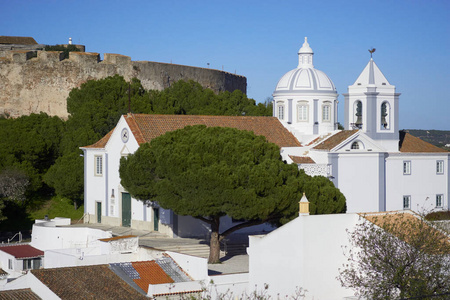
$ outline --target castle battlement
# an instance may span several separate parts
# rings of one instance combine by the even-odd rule
[[[104,60],[100,60],[100,54],[93,52],[70,52],[69,59],[64,59],[63,51],[46,51],[39,49],[23,49],[5,45],[0,48],[0,79],[2,83],[0,87],[0,114],[4,114],[14,117],[42,112],[64,118],[68,116],[66,105],[66,100],[71,90],[92,79],[97,80],[118,74],[128,81],[135,77],[139,79],[145,89],[163,90],[178,80],[193,80],[199,82],[203,87],[211,89],[215,92],[240,90],[246,94],[246,77],[219,70],[168,63],[145,61],[132,61],[131,57],[119,54],[105,53]]]

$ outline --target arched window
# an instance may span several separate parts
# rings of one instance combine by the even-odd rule
[[[331,120],[331,105],[329,103],[325,103],[322,107],[322,121],[325,122],[330,122]]]
[[[357,128],[361,129],[363,124],[362,122],[363,118],[362,108],[362,102],[358,100],[359,101],[356,101],[354,106],[355,118],[354,127]]]
[[[383,102],[381,106],[381,112],[380,110],[381,120],[381,129],[389,129],[390,127],[390,107],[388,102]]]
[[[284,120],[284,105],[278,105],[278,119],[283,120]]]
[[[297,107],[297,116],[298,122],[306,122],[308,121],[309,107],[308,102],[304,101],[301,102],[300,101]]]
[[[359,143],[356,141],[352,143],[351,148],[352,149],[359,149]]]
[[[359,140],[355,141],[351,144],[351,149],[357,150],[361,150],[365,149],[365,145]]]

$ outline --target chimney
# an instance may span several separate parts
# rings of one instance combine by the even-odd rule
[[[309,215],[309,202],[304,192],[303,195],[299,203],[299,216],[304,216]]]

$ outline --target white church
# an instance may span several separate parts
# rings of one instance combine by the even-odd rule
[[[341,191],[347,199],[347,212],[374,212],[409,209],[421,211],[441,210],[449,208],[450,179],[449,175],[450,153],[399,130],[399,94],[386,78],[372,58],[345,95],[345,130],[338,130],[337,113],[338,94],[332,80],[323,72],[314,68],[312,50],[306,39],[298,54],[298,66],[281,77],[273,94],[273,117],[157,115],[130,114],[122,116],[115,128],[95,144],[80,148],[84,151],[85,223],[99,223],[158,231],[173,237],[203,236],[208,234],[208,229],[191,217],[177,216],[171,211],[159,207],[157,203],[143,202],[132,198],[121,185],[118,171],[120,158],[135,152],[140,145],[168,131],[184,128],[188,125],[203,124],[207,126],[220,126],[252,131],[256,134],[266,136],[267,140],[278,145],[283,159],[290,163],[295,163],[309,175],[328,177]],[[234,225],[232,219],[226,218],[221,222],[226,226]]]

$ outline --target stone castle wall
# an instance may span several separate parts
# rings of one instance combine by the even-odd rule
[[[82,83],[93,79],[97,80],[118,74],[124,77],[128,81],[135,77],[139,79],[146,90],[152,89],[161,90],[168,87],[173,83],[181,79],[186,80],[194,80],[200,83],[203,87],[210,88],[216,92],[223,91],[232,91],[239,89],[246,94],[246,77],[218,70],[146,61],[131,61],[131,57],[115,54],[104,54],[104,60],[100,61],[99,53],[79,52],[70,52],[70,59],[63,59],[62,52],[44,51],[14,50],[13,51],[0,51],[0,114],[5,114],[14,117],[34,113],[45,112],[50,115],[55,115],[67,119],[66,99],[73,88],[80,87]]]

